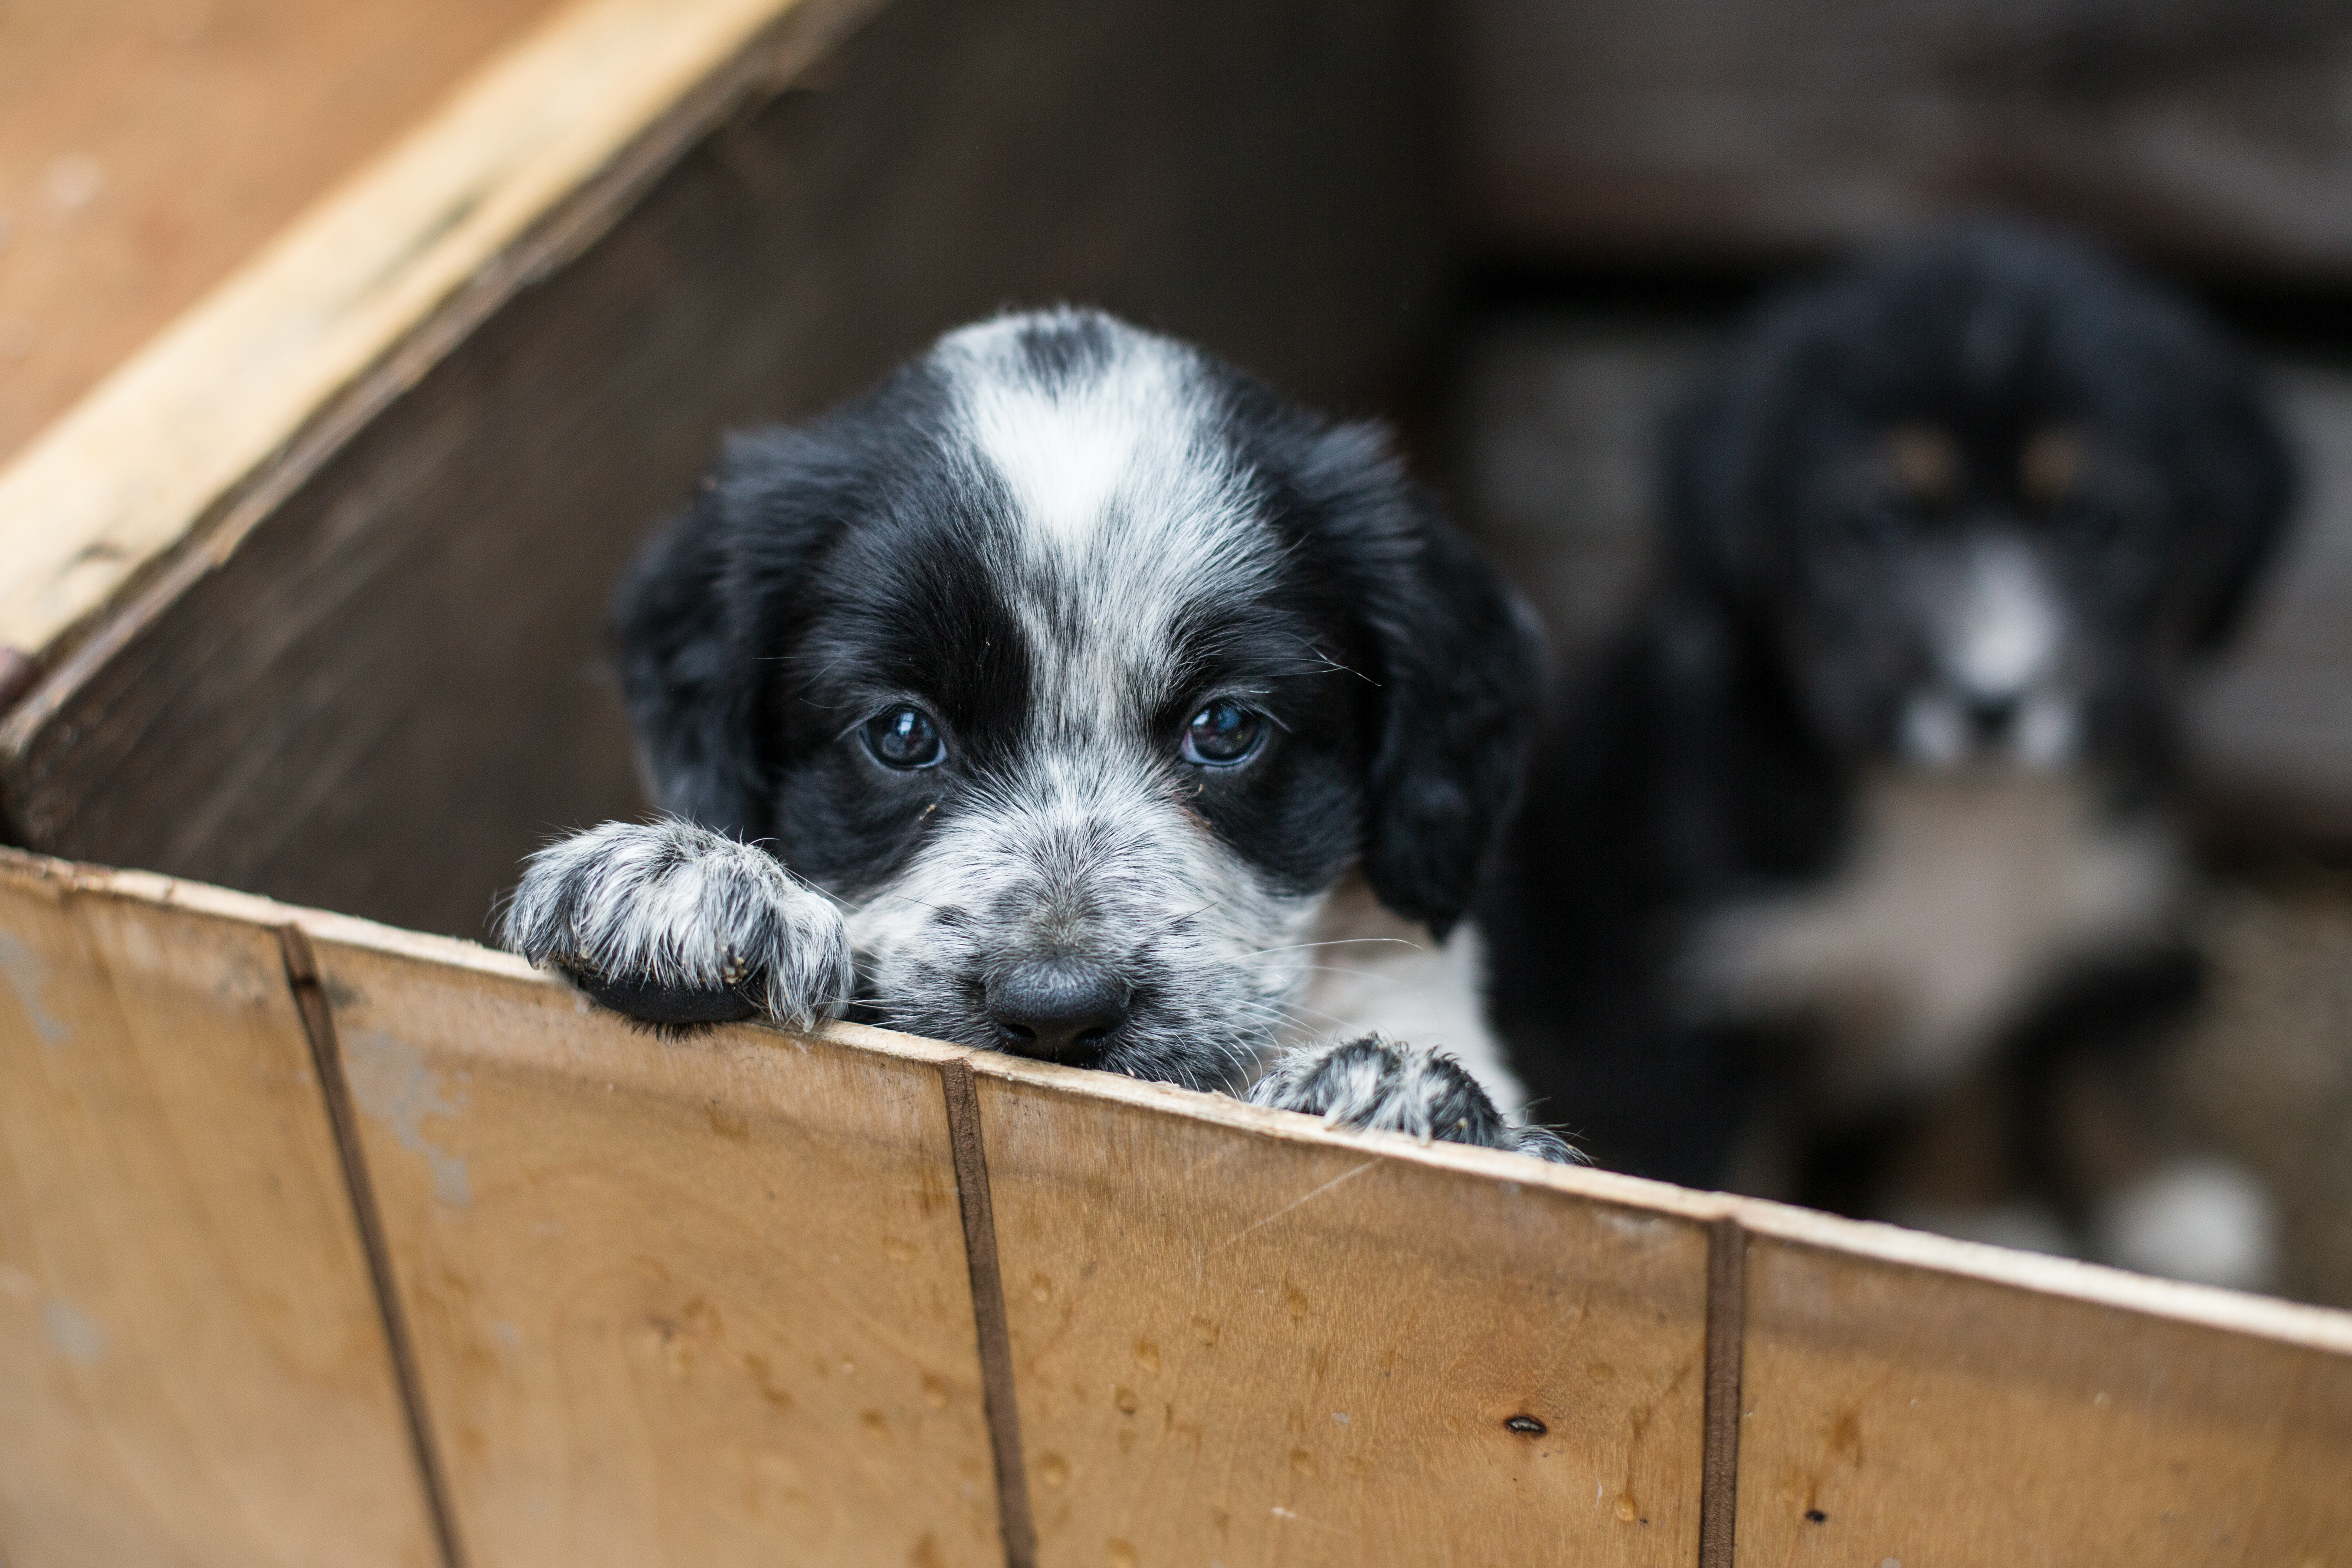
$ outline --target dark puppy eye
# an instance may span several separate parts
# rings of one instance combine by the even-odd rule
[[[1181,743],[1183,760],[1197,766],[1233,767],[1248,760],[1258,750],[1265,737],[1266,722],[1263,716],[1232,700],[1218,700],[1200,710],[1189,722]]]
[[[868,752],[880,763],[894,769],[913,770],[933,766],[942,760],[945,747],[931,718],[912,706],[900,706],[887,710],[866,722],[860,731]]]

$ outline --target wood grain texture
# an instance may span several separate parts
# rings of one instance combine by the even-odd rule
[[[1002,1561],[976,1336],[939,1063],[952,1052],[891,1036],[804,1041],[742,1027],[673,1045],[638,1032],[504,957],[445,942],[396,950],[375,932],[310,925],[465,1554],[483,1568],[711,1568],[785,1561],[850,1564],[977,1564]]]
[[[428,1568],[439,1560],[321,1093],[270,930],[249,920],[124,897],[64,868],[0,853],[0,1551],[13,1568],[142,1563]]]
[[[1402,1137],[1359,1142],[1225,1100],[974,1055],[1040,1564],[1481,1564],[1554,1563],[1688,1564],[1696,1552],[1705,1370],[1706,1233],[1694,1221],[1515,1180],[1544,1170],[1516,1156],[1424,1166]]]
[[[2341,84],[2352,60],[2352,16],[2314,0],[2039,0],[1939,5],[1879,4],[1876,0],[1669,0],[1633,8],[1586,0],[1479,0],[1465,9],[1463,67],[1466,204],[1486,245],[1527,259],[1671,260],[1713,267],[1838,252],[1939,218],[2001,205],[2106,235],[2139,251],[2241,276],[2339,284],[2352,276],[2352,136],[2341,111]]]
[[[0,644],[53,660],[68,638],[198,532],[225,552],[268,501],[344,432],[406,384],[476,319],[593,232],[618,196],[678,147],[660,132],[682,106],[698,123],[724,107],[697,100],[794,0],[575,0],[528,41],[503,55],[424,125],[347,182],[126,363],[0,473],[0,554],[13,563],[0,587]]]
[[[2129,1568],[2260,1563],[2328,1568],[2352,1561],[2352,1339],[2340,1325],[2315,1344],[2272,1342],[2101,1301],[2031,1291],[1783,1238],[1754,1237],[1748,1248],[1737,1552],[1742,1564],[1886,1563],[1919,1568],[2007,1563],[2108,1564]]]
[[[471,66],[548,10],[550,0],[404,0],[400,5],[319,4],[319,0],[55,0],[0,7],[0,458],[5,458],[278,231],[307,203],[389,142]]]
[[[1426,54],[1408,0],[1264,6],[1239,0],[1103,7],[1071,0],[898,0],[776,98],[725,121],[586,249],[509,300],[240,535],[234,552],[191,554],[47,679],[0,730],[0,793],[24,841],[106,863],[144,866],[428,929],[475,934],[520,857],[554,830],[631,812],[638,802],[625,729],[600,665],[602,607],[631,547],[683,495],[729,426],[811,415],[863,385],[943,329],[1009,303],[1091,299],[1223,350],[1303,395],[1357,409],[1402,382],[1433,326],[1443,252],[1427,141],[1414,114]]]

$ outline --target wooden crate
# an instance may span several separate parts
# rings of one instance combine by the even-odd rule
[[[2352,1543],[2352,1317],[1391,1134],[1358,1137],[1228,1100],[843,1026],[809,1037],[737,1026],[681,1046],[640,1034],[506,954],[140,873],[104,873],[0,851],[0,1544],[15,1568],[143,1562],[433,1563],[511,1568],[775,1563],[979,1564],[1884,1563],[2345,1564]]]
[[[820,408],[951,324],[1003,303],[1085,297],[1210,342],[1324,404],[1389,406],[1441,324],[1446,253],[1422,12],[1407,1],[1138,0],[588,0],[563,9],[137,354],[0,472],[0,637],[17,671],[0,736],[0,797],[19,838],[123,872],[0,850],[0,1544],[9,1568],[364,1563],[457,1568],[812,1562],[884,1564],[2010,1563],[2352,1563],[2352,1319],[1475,1151],[1349,1135],[1234,1101],[845,1026],[805,1037],[740,1026],[678,1045],[639,1035],[510,958],[424,931],[470,931],[539,837],[635,805],[618,710],[595,671],[597,610],[623,555],[734,424]]]

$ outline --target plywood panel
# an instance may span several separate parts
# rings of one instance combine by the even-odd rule
[[[1880,0],[1664,0],[1634,7],[1589,0],[1478,0],[1464,11],[1465,201],[1485,242],[1525,260],[1675,261],[1709,267],[1836,251],[1995,205],[2103,233],[2144,252],[2249,277],[2339,285],[2352,275],[2352,136],[2341,110],[2342,79],[2352,60],[2352,22],[2342,7],[2304,0],[1982,0],[1968,5],[1883,4]]]
[[[550,201],[549,162],[577,182],[599,166],[563,99],[527,72],[504,139],[523,162],[466,166],[454,153],[481,141],[428,135],[452,163],[395,188],[397,223],[359,234],[389,270],[382,289],[323,237],[306,280],[320,308],[281,321],[257,281],[216,353],[183,356],[118,424],[96,417],[36,487],[22,466],[0,485],[0,553],[13,526],[66,584],[0,604],[0,642],[159,572],[158,587],[62,659],[0,732],[0,793],[25,841],[86,858],[152,868],[427,929],[475,934],[520,857],[552,830],[636,809],[628,742],[602,666],[602,611],[628,551],[685,493],[730,425],[809,416],[862,386],[945,328],[1010,303],[1091,300],[1209,342],[1302,395],[1360,410],[1404,380],[1436,319],[1444,230],[1436,215],[1414,0],[1093,4],[1088,0],[897,0],[812,68],[851,5],[761,0],[782,29],[748,61],[710,67],[737,94],[701,91],[654,132],[669,156],[708,132],[653,187],[608,174],[570,207],[558,237],[489,244]],[[323,426],[293,439],[310,408],[283,375],[326,386],[364,361],[362,325],[400,345]],[[215,364],[251,355],[268,369],[226,415]],[[231,513],[166,570],[154,552],[225,503]],[[598,3],[667,39],[671,5]],[[753,0],[696,0],[704,37]],[[635,91],[627,51],[605,37],[594,58]],[[622,174],[663,167],[640,141],[620,155]],[[751,80],[792,84],[772,101],[740,102]],[[58,535],[68,510],[105,549]],[[194,434],[229,426],[239,458]]]
[[[323,3],[320,0],[53,0],[0,7],[0,456],[2,459],[273,234],[304,205],[422,112],[467,68],[549,8],[550,0],[402,0],[401,5]]]
[[[1890,1563],[1926,1568],[1995,1563],[2111,1564],[2123,1568],[2255,1564],[2333,1568],[2352,1562],[2352,1319],[2075,1266],[1911,1237],[1913,1249],[1981,1255],[1993,1271],[2051,1276],[2042,1289],[1816,1246],[1798,1238],[1758,1237],[1748,1250],[1742,1430],[1737,1516],[1738,1562],[1748,1565]],[[2096,1293],[2063,1293],[2071,1276]]]
[[[1696,1552],[1705,1365],[1706,1234],[1693,1218],[1626,1206],[1622,1194],[1648,1185],[1555,1173],[1517,1157],[1327,1135],[1313,1122],[1183,1092],[982,1055],[973,1056],[1040,1564],[1129,1568],[1159,1563],[1328,1564],[1691,1563]],[[1613,1203],[1574,1190],[1579,1181],[1621,1194]]]
[[[674,1045],[635,1031],[508,959],[457,944],[317,926],[313,941],[461,1541],[475,1568],[708,1568],[793,1562],[936,1567],[1001,1562],[977,1342],[938,1062],[952,1052],[889,1036],[806,1041],[741,1027]]]
[[[266,924],[113,894],[19,856],[0,854],[0,1546],[12,1568],[91,1568],[99,1564],[425,1568],[440,1561],[325,1105],[273,932]]]

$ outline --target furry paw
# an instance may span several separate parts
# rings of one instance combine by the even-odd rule
[[[803,1029],[840,1014],[852,990],[854,972],[841,911],[762,850],[679,819],[647,824],[606,823],[534,854],[501,924],[505,945],[537,963],[558,967],[601,1004],[646,1023],[677,1028],[767,1015],[788,1026]]]
[[[1582,1155],[1548,1129],[1511,1125],[1471,1073],[1441,1051],[1400,1046],[1372,1035],[1348,1042],[1303,1047],[1287,1054],[1251,1088],[1246,1097],[1253,1104],[1319,1115],[1330,1125],[1364,1130],[1399,1131],[1423,1138],[1515,1151],[1561,1163],[1581,1163]]]

